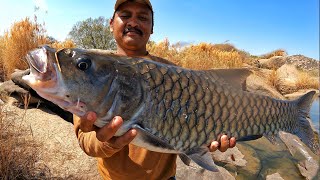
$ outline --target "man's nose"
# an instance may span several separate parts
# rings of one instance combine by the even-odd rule
[[[128,26],[135,27],[139,25],[137,19],[136,18],[132,18],[128,21],[127,25],[128,23]]]

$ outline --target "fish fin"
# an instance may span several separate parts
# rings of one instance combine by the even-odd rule
[[[158,137],[147,131],[140,126],[135,124],[135,125],[132,126],[132,128],[136,129],[138,133],[138,135],[137,135],[142,141],[137,142],[135,143],[134,141],[134,144],[139,146],[142,147],[147,148],[153,151],[162,152],[166,152],[170,151],[173,152],[174,148],[174,147],[164,140]]]
[[[187,155],[183,154],[179,154],[179,156],[182,161],[185,165],[190,166],[191,160]]]
[[[195,148],[185,153],[186,155],[196,163],[203,168],[208,170],[210,171],[217,172],[219,171],[213,160],[210,152],[209,151],[208,147],[197,147],[199,148]]]
[[[236,69],[217,69],[207,70],[207,72],[211,72],[216,74],[220,77],[226,82],[222,83],[225,85],[231,86],[238,89],[246,90],[246,80],[248,76],[252,73],[249,69],[243,68],[240,68]]]
[[[309,113],[311,105],[315,92],[316,91],[311,91],[293,101],[297,104],[298,108],[298,124],[296,128],[291,132],[299,137],[303,143],[304,143],[316,154],[320,154],[319,143],[311,126],[310,122],[307,118],[309,115]]]
[[[249,141],[258,139],[262,137],[262,135],[250,135],[252,136],[248,136],[242,137],[236,140],[239,141]]]

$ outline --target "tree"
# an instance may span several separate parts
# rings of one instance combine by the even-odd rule
[[[69,33],[71,39],[75,42],[77,46],[88,49],[92,48],[97,49],[107,49],[112,50],[116,49],[116,44],[112,34],[109,29],[109,24],[108,22],[109,20],[103,17],[100,17],[95,19],[89,18],[83,21],[80,21],[75,24],[72,29]]]

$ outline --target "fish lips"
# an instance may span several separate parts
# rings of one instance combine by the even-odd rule
[[[43,74],[47,72],[48,62],[48,57],[47,52],[45,48],[40,48],[35,50],[34,50],[28,53],[26,57],[28,63],[30,67],[31,71],[35,71],[41,74]]]

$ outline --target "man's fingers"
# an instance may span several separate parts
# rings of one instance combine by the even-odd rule
[[[137,133],[138,132],[134,129],[132,129],[130,130],[123,135],[119,137],[114,137],[112,138],[110,143],[113,143],[114,146],[118,148],[121,148],[128,144],[136,137]]]
[[[210,145],[209,148],[210,152],[212,152],[216,151],[219,147],[219,143],[217,141],[213,141]]]
[[[225,152],[229,147],[229,141],[227,135],[222,135],[220,144],[220,148],[218,149],[222,152]]]
[[[229,141],[229,147],[232,148],[236,146],[236,138],[232,137]]]
[[[84,132],[89,132],[94,130],[94,125],[93,125],[96,119],[96,113],[92,112],[88,112],[85,116],[81,117],[79,117],[80,119],[79,121],[80,125],[80,129]]]
[[[104,142],[110,140],[114,135],[118,129],[119,129],[123,122],[122,118],[119,116],[115,116],[112,121],[98,130],[96,130],[96,136],[99,141]]]

